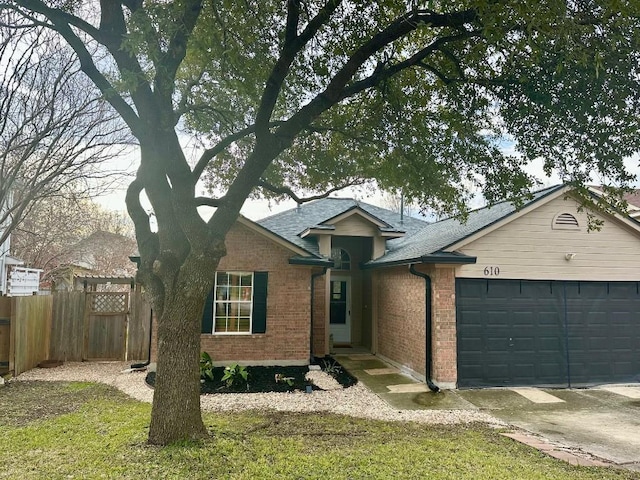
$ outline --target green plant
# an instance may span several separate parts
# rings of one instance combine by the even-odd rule
[[[322,371],[334,377],[342,373],[342,368],[339,363],[334,360],[330,359],[325,359],[327,360],[322,360]]]
[[[294,382],[294,377],[285,377],[283,374],[277,373],[275,375],[275,382],[278,383],[286,383],[289,387],[293,386]]]
[[[199,364],[200,368],[200,377],[204,380],[208,379],[213,381],[214,378],[213,371],[214,366],[213,365],[212,359],[207,352],[201,352]]]
[[[246,383],[248,379],[248,372],[246,367],[237,364],[233,364],[225,367],[223,376],[222,381],[226,382],[227,387],[232,388],[230,387],[241,385],[243,382]]]

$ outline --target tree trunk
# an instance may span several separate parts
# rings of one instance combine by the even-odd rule
[[[201,318],[204,306],[205,296],[195,294],[193,286],[183,280],[175,288],[172,294],[164,300],[164,311],[158,321],[158,360],[150,428],[148,441],[152,444],[165,445],[178,441],[203,439],[207,436],[207,431],[202,420],[200,406],[200,379],[199,366]]]

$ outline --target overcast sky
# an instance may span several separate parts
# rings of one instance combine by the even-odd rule
[[[253,220],[257,220],[294,207],[296,202],[290,200],[278,203],[264,200],[247,200],[240,213]],[[96,201],[107,208],[119,211],[126,211],[125,200],[126,186],[130,180],[124,180],[121,188],[114,188],[110,194],[97,197]],[[385,207],[382,193],[372,194],[359,190],[355,191],[347,189],[332,195],[334,197],[347,197],[356,198],[364,202]],[[527,166],[527,171],[541,180],[545,187],[561,183],[557,175],[550,177],[545,176],[542,167],[542,161],[537,161]],[[128,169],[133,175],[137,164],[136,153],[116,160],[118,169]],[[625,162],[631,172],[636,174],[640,177],[639,157],[635,157]],[[469,207],[473,209],[485,206],[482,197],[478,196]],[[507,152],[513,148],[513,144],[505,143],[504,148]],[[640,182],[636,179],[636,187],[640,187]]]

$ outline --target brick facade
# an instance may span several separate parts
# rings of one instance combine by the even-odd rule
[[[314,297],[313,320],[313,353],[315,356],[322,357],[329,353],[327,328],[328,326],[327,317],[327,303],[326,299],[327,291],[327,277],[329,273],[320,274],[323,272],[319,269],[316,269],[319,275],[315,277],[314,284]]]
[[[227,255],[219,262],[218,271],[268,271],[266,333],[239,335],[201,334],[202,350],[208,352],[216,364],[226,364],[238,361],[247,364],[307,364],[309,359],[311,327],[310,323],[311,297],[310,293],[311,267],[290,265],[287,260],[295,254],[242,224],[236,224],[226,237]],[[323,282],[316,280],[316,295],[324,295]],[[152,359],[156,359],[156,349],[157,341],[154,331]],[[319,322],[325,318],[320,307],[317,316]],[[321,330],[316,321],[316,330]]]
[[[457,348],[456,325],[455,292],[455,267],[438,266],[430,269],[430,275],[432,279],[432,336],[433,340],[432,349],[432,376],[434,381],[439,384],[446,384],[450,386],[455,386],[457,379]]]
[[[426,361],[425,352],[425,283],[423,279],[409,273],[408,266],[394,268],[386,268],[375,271],[377,290],[374,294],[376,298],[377,310],[376,320],[377,334],[377,353],[411,370],[420,376],[424,378]]]
[[[228,252],[218,267],[218,271],[269,271],[267,303],[267,328],[265,334],[240,335],[223,335],[203,334],[201,338],[202,350],[208,352],[218,365],[239,361],[246,364],[308,364],[311,348],[314,356],[323,356],[328,353],[327,290],[328,277],[319,267],[293,266],[288,263],[292,252],[245,226],[237,223],[227,235]],[[410,273],[408,266],[372,270],[372,302],[374,306],[373,351],[406,368],[423,380],[426,375],[426,325],[425,280]],[[432,378],[438,385],[455,386],[457,379],[457,358],[455,296],[455,268],[446,266],[420,266],[416,268],[432,277]],[[314,283],[313,335],[311,331],[311,274],[317,274]],[[156,339],[154,326],[152,360],[156,358]]]
[[[407,266],[376,270],[377,282],[376,296],[377,304],[376,324],[377,328],[377,353],[409,369],[420,378],[424,378],[426,374],[426,304],[425,280],[410,273]],[[455,267],[436,267],[432,266],[428,268],[418,267],[418,270],[431,276],[432,292],[432,378],[436,383],[449,387],[454,386],[457,380],[455,290]]]

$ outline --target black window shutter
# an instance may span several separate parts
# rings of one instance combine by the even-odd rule
[[[213,313],[214,306],[213,297],[213,288],[209,293],[209,294],[206,300],[205,306],[202,318],[202,326],[201,333],[211,334],[213,331]]]
[[[254,272],[253,297],[252,330],[252,334],[261,334],[266,332],[267,304],[267,294],[268,272]]]

